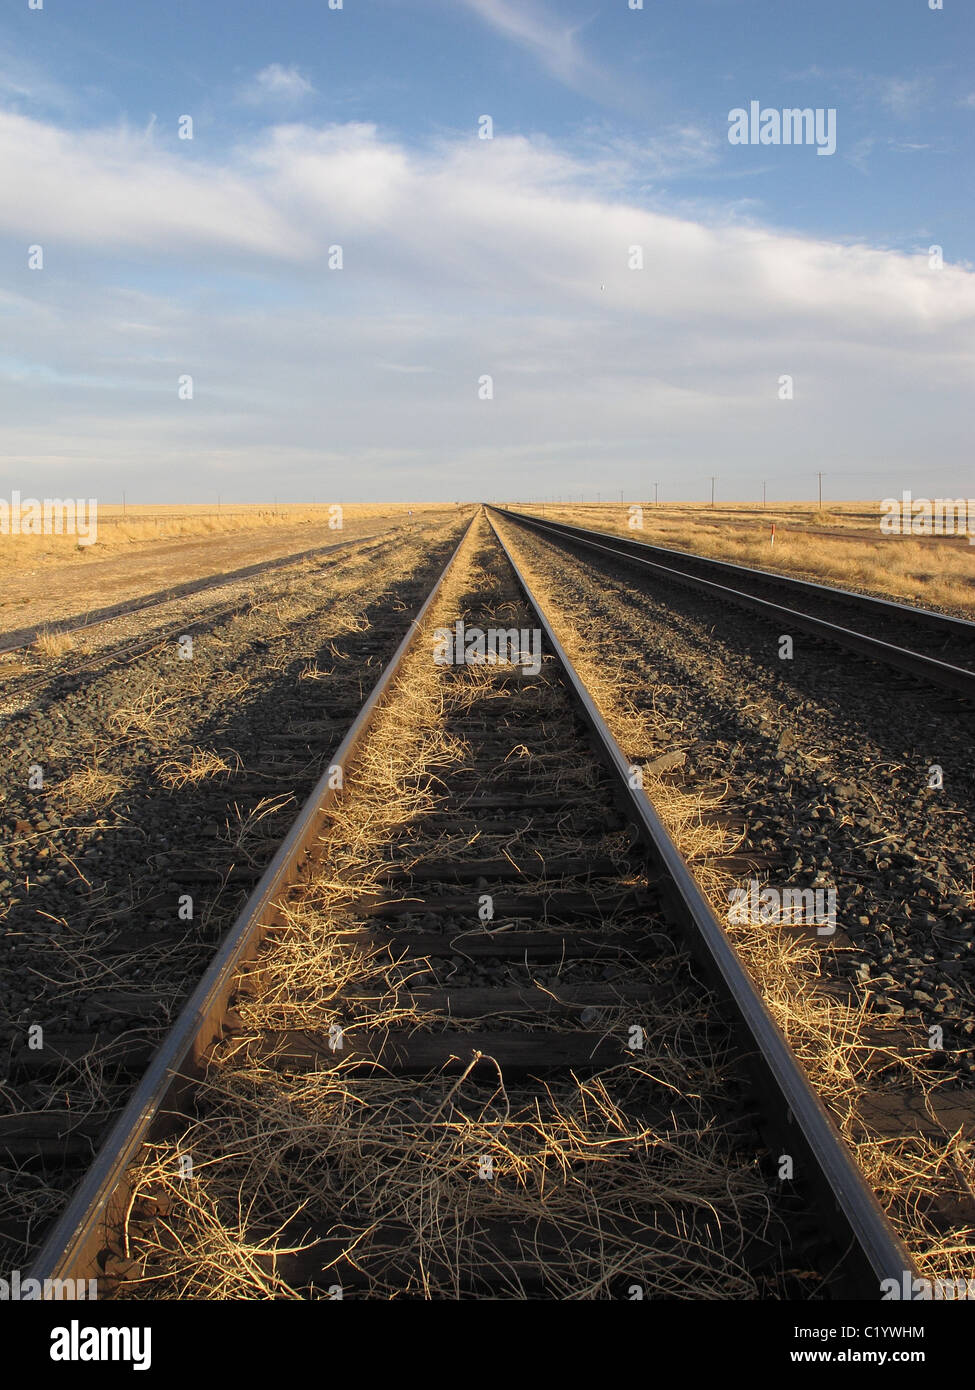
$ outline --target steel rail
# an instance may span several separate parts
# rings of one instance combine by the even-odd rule
[[[620,542],[603,532],[587,532],[579,528],[546,522],[524,514],[501,511],[501,515],[524,527],[551,534],[587,549],[603,553],[617,560],[662,574],[668,578],[737,605],[750,608],[764,616],[788,621],[792,626],[945,688],[975,699],[975,671],[933,658],[754,595],[643,557],[627,547],[648,548],[637,542]],[[975,624],[896,604],[888,604],[889,608],[909,614],[958,624],[967,639],[975,640]],[[820,593],[884,605],[886,601],[809,583],[809,587]],[[729,567],[738,572],[786,584],[808,584],[740,567]],[[696,560],[721,566],[725,563],[694,556]],[[603,544],[608,539],[615,541],[612,545]]]
[[[946,636],[961,636],[975,643],[975,621],[836,586],[821,583],[774,571],[746,566],[689,551],[683,551],[568,523],[552,521],[529,514],[502,509],[504,515],[531,523],[540,522],[551,529],[588,538],[614,541],[618,546],[630,547],[633,554],[639,557],[651,554],[673,561],[691,561],[711,570],[742,578],[764,581],[781,588],[833,600],[847,600],[881,617],[904,618],[917,621],[930,628],[942,628]]]
[[[791,1144],[807,1157],[826,1221],[839,1215],[840,1235],[849,1237],[856,1274],[856,1297],[880,1299],[880,1281],[894,1279],[900,1289],[905,1271],[915,1278],[917,1270],[772,1016],[648,798],[630,785],[631,767],[560,641],[550,621],[493,518],[488,517],[516,577],[572,687],[609,769],[616,776],[618,793],[638,827],[655,863],[663,870],[671,901],[698,957],[733,1000],[756,1062],[757,1077],[771,1104],[784,1113]]]
[[[206,1052],[221,1037],[228,1004],[240,965],[254,957],[270,926],[281,918],[274,904],[291,887],[300,882],[324,817],[343,793],[331,785],[334,767],[342,767],[346,784],[348,768],[443,585],[474,522],[473,518],[394,654],[380,676],[313,791],[161,1045],[74,1194],[34,1259],[30,1277],[40,1280],[97,1278],[105,1274],[102,1261],[110,1231],[121,1226],[131,1195],[126,1175],[141,1145],[171,1110],[178,1111],[180,1096],[201,1076]]]

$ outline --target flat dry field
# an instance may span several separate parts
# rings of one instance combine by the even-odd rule
[[[510,504],[514,509],[746,565],[778,571],[955,614],[970,619],[975,618],[975,548],[963,537],[916,537],[882,534],[878,528],[882,513],[879,501],[832,504],[820,511],[814,503],[761,507],[690,504],[656,505],[644,502],[588,504]],[[642,528],[629,527],[630,505],[642,506]],[[774,522],[775,540],[770,539]]]
[[[99,506],[96,543],[80,546],[75,536],[0,535],[0,628],[2,632],[52,622],[206,576],[227,573],[268,559],[401,528],[451,522],[465,509],[445,504],[342,504],[341,529],[328,526],[336,518],[327,506],[226,506],[219,511],[209,506],[177,506],[137,507]]]

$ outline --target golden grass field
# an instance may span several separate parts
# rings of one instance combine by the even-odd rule
[[[340,518],[327,506],[226,506],[219,511],[209,506],[99,507],[95,543],[81,545],[77,535],[0,534],[0,630],[11,631],[34,624],[43,624],[161,590],[176,583],[232,572],[243,567],[321,547],[406,528],[443,528],[474,509],[448,504],[389,504],[342,504],[341,529],[332,524]]]
[[[629,527],[630,503],[572,504],[511,504],[513,509],[737,563],[794,574],[821,582],[864,591],[916,605],[949,611],[970,619],[975,618],[975,549],[963,538],[884,535],[879,531],[880,502],[841,502],[821,511],[815,503],[757,507],[642,503],[642,528]],[[773,522],[776,529],[774,545],[770,542]]]
[[[338,540],[351,524],[377,519],[393,521],[405,520],[410,509],[418,516],[421,512],[442,509],[444,504],[417,503],[413,504],[382,503],[378,504],[341,504],[342,529],[329,527],[334,518],[330,505],[290,504],[233,504],[218,508],[212,504],[189,504],[146,506],[99,505],[97,511],[97,538],[92,545],[80,545],[75,535],[0,534],[0,566],[21,564],[26,559],[33,563],[45,556],[63,559],[73,554],[99,556],[161,540],[215,537],[279,528],[317,528],[336,529]]]

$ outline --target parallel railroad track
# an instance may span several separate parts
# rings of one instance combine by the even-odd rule
[[[194,1250],[179,1155],[205,1174],[227,1170],[255,1224],[245,1234],[272,1291],[287,1296],[555,1298],[878,1296],[880,1282],[913,1267],[647,800],[630,786],[627,763],[503,543],[483,528],[460,546],[162,1047],[35,1262],[34,1278],[97,1278],[103,1291],[123,1297],[201,1288],[199,1271],[174,1251]],[[511,665],[442,667],[430,694],[432,626],[446,622],[541,631],[546,659],[537,677]],[[377,777],[416,724],[438,754],[414,773],[420,800],[409,802],[407,776],[390,783],[389,802],[413,807],[383,838],[378,860],[358,863],[341,838],[359,804],[378,815]],[[357,965],[322,981],[286,977],[282,942],[301,955],[318,938],[331,964],[358,950]],[[249,1198],[261,1160],[257,1139],[286,1112],[295,1130],[272,1134],[269,1166]],[[461,562],[479,537],[477,582],[463,592]],[[795,1182],[777,1176],[783,1153],[794,1163]],[[350,1125],[352,1154],[333,1151]],[[348,1111],[375,1117],[356,1131]],[[235,1171],[235,1144],[248,1156]]]
[[[686,586],[757,613],[782,625],[781,632],[803,631],[970,698],[975,697],[975,622],[803,580],[648,544],[623,537],[506,510],[502,514],[515,523],[588,554],[623,563],[649,581],[655,579]]]

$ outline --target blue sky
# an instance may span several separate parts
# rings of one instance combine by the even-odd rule
[[[635,11],[623,0],[427,0],[291,0],[286,5],[220,0],[45,0],[40,11],[13,0],[0,11],[0,383],[3,490],[146,500],[428,498],[617,494],[704,498],[716,472],[719,498],[813,496],[818,468],[828,497],[975,493],[970,462],[975,256],[973,172],[975,12],[967,0],[842,0],[647,0]],[[835,109],[836,153],[823,157],[812,145],[729,144],[729,111],[755,101],[763,108]],[[28,270],[28,247],[43,247],[43,269]],[[178,139],[178,121],[192,116],[193,140]],[[342,269],[328,268],[332,246],[342,246]],[[494,138],[477,138],[485,114]],[[192,400],[177,391],[192,376]]]

